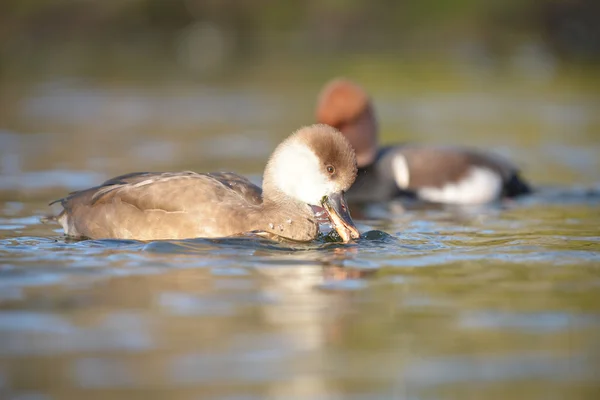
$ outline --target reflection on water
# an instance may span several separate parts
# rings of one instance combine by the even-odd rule
[[[503,398],[507,396],[523,398],[585,398],[598,389],[600,310],[600,238],[600,207],[597,197],[581,197],[578,203],[555,204],[539,196],[502,208],[494,207],[462,213],[452,209],[409,208],[401,214],[383,206],[373,211],[387,219],[364,219],[360,226],[364,237],[352,246],[321,242],[294,246],[252,238],[144,242],[111,240],[69,241],[59,235],[55,226],[38,223],[42,203],[3,202],[0,280],[0,379],[3,392],[43,394],[47,398],[78,398],[91,389],[105,389],[117,398],[139,398],[131,389],[169,390],[169,398],[361,398]]]
[[[144,388],[162,399],[284,399],[594,398],[600,389],[600,271],[600,198],[597,132],[599,117],[586,98],[530,99],[462,94],[456,97],[386,98],[378,100],[386,139],[403,140],[392,132],[412,131],[428,141],[468,143],[496,148],[518,162],[537,185],[537,192],[531,197],[480,208],[437,207],[395,202],[351,210],[363,237],[350,246],[322,241],[308,244],[277,243],[252,237],[151,242],[112,240],[75,241],[64,238],[58,226],[39,222],[50,210],[46,204],[69,190],[92,186],[111,175],[136,170],[184,169],[248,171],[256,183],[267,155],[284,135],[311,119],[313,99],[199,88],[176,94],[65,88],[49,85],[22,99],[0,132],[0,398],[16,399],[147,398]]]

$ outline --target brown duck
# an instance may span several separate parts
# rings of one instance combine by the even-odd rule
[[[447,148],[413,144],[403,144],[379,148],[378,139],[378,125],[371,99],[363,88],[346,79],[334,79],[324,86],[319,96],[316,112],[318,122],[330,125],[340,130],[350,142],[355,150],[359,169],[356,181],[347,194],[349,202],[361,202],[384,201],[397,197],[415,197],[421,200],[438,203],[463,204],[479,204],[491,202],[504,197],[514,197],[531,192],[528,185],[519,175],[518,169],[511,163],[495,155],[461,147]]]
[[[343,194],[354,182],[357,170],[354,151],[342,134],[330,126],[318,124],[302,128],[283,141],[275,150],[268,162],[264,173],[262,190],[244,177],[231,173],[160,172],[145,172],[131,173],[113,178],[98,186],[72,193],[58,201],[64,209],[55,219],[62,225],[67,235],[94,239],[109,238],[146,240],[225,237],[253,232],[299,241],[309,241],[318,237],[319,223],[311,206],[323,207],[332,226],[345,242],[358,238],[359,233],[352,220]]]

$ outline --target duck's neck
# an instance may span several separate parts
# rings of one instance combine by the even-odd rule
[[[370,106],[354,120],[346,124],[342,124],[339,128],[355,150],[357,160],[357,164],[359,168],[366,166],[373,162],[376,157],[378,146],[378,126],[375,114]]]
[[[265,231],[284,238],[299,241],[310,241],[315,239],[318,235],[319,227],[317,220],[311,207],[306,204],[290,198],[280,193],[272,193],[267,190],[266,195],[263,191],[263,202],[261,211],[252,217],[252,223],[255,230]]]

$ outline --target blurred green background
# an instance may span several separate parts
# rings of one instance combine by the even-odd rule
[[[0,3],[0,124],[3,153],[20,159],[3,162],[0,174],[19,183],[26,171],[93,171],[106,175],[141,169],[225,169],[260,174],[266,158],[277,142],[298,127],[313,122],[315,97],[324,82],[340,74],[356,81],[372,93],[381,122],[384,143],[408,140],[489,148],[516,161],[534,182],[545,184],[597,183],[600,94],[600,2],[593,0],[488,0],[403,1],[321,0],[296,1],[172,0],[5,0]],[[58,186],[76,181],[72,177],[56,179]],[[12,190],[23,183],[4,184]]]
[[[444,63],[441,69],[461,69],[465,63],[495,73],[511,71],[522,74],[542,75],[541,80],[574,63],[594,67],[600,58],[600,4],[593,0],[439,0],[405,1],[323,0],[293,1],[258,0],[254,1],[228,0],[4,0],[0,6],[0,57],[4,79],[65,76],[87,76],[118,79],[212,79],[275,72],[278,65],[293,69],[304,79],[308,70],[324,78],[329,67],[341,68],[335,63],[340,57],[382,64],[409,62]]]

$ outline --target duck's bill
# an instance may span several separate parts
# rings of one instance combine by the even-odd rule
[[[324,197],[322,201],[323,206],[327,212],[328,216],[333,228],[335,229],[345,243],[349,242],[352,239],[359,239],[360,234],[353,221],[350,215],[348,206],[342,191]]]

